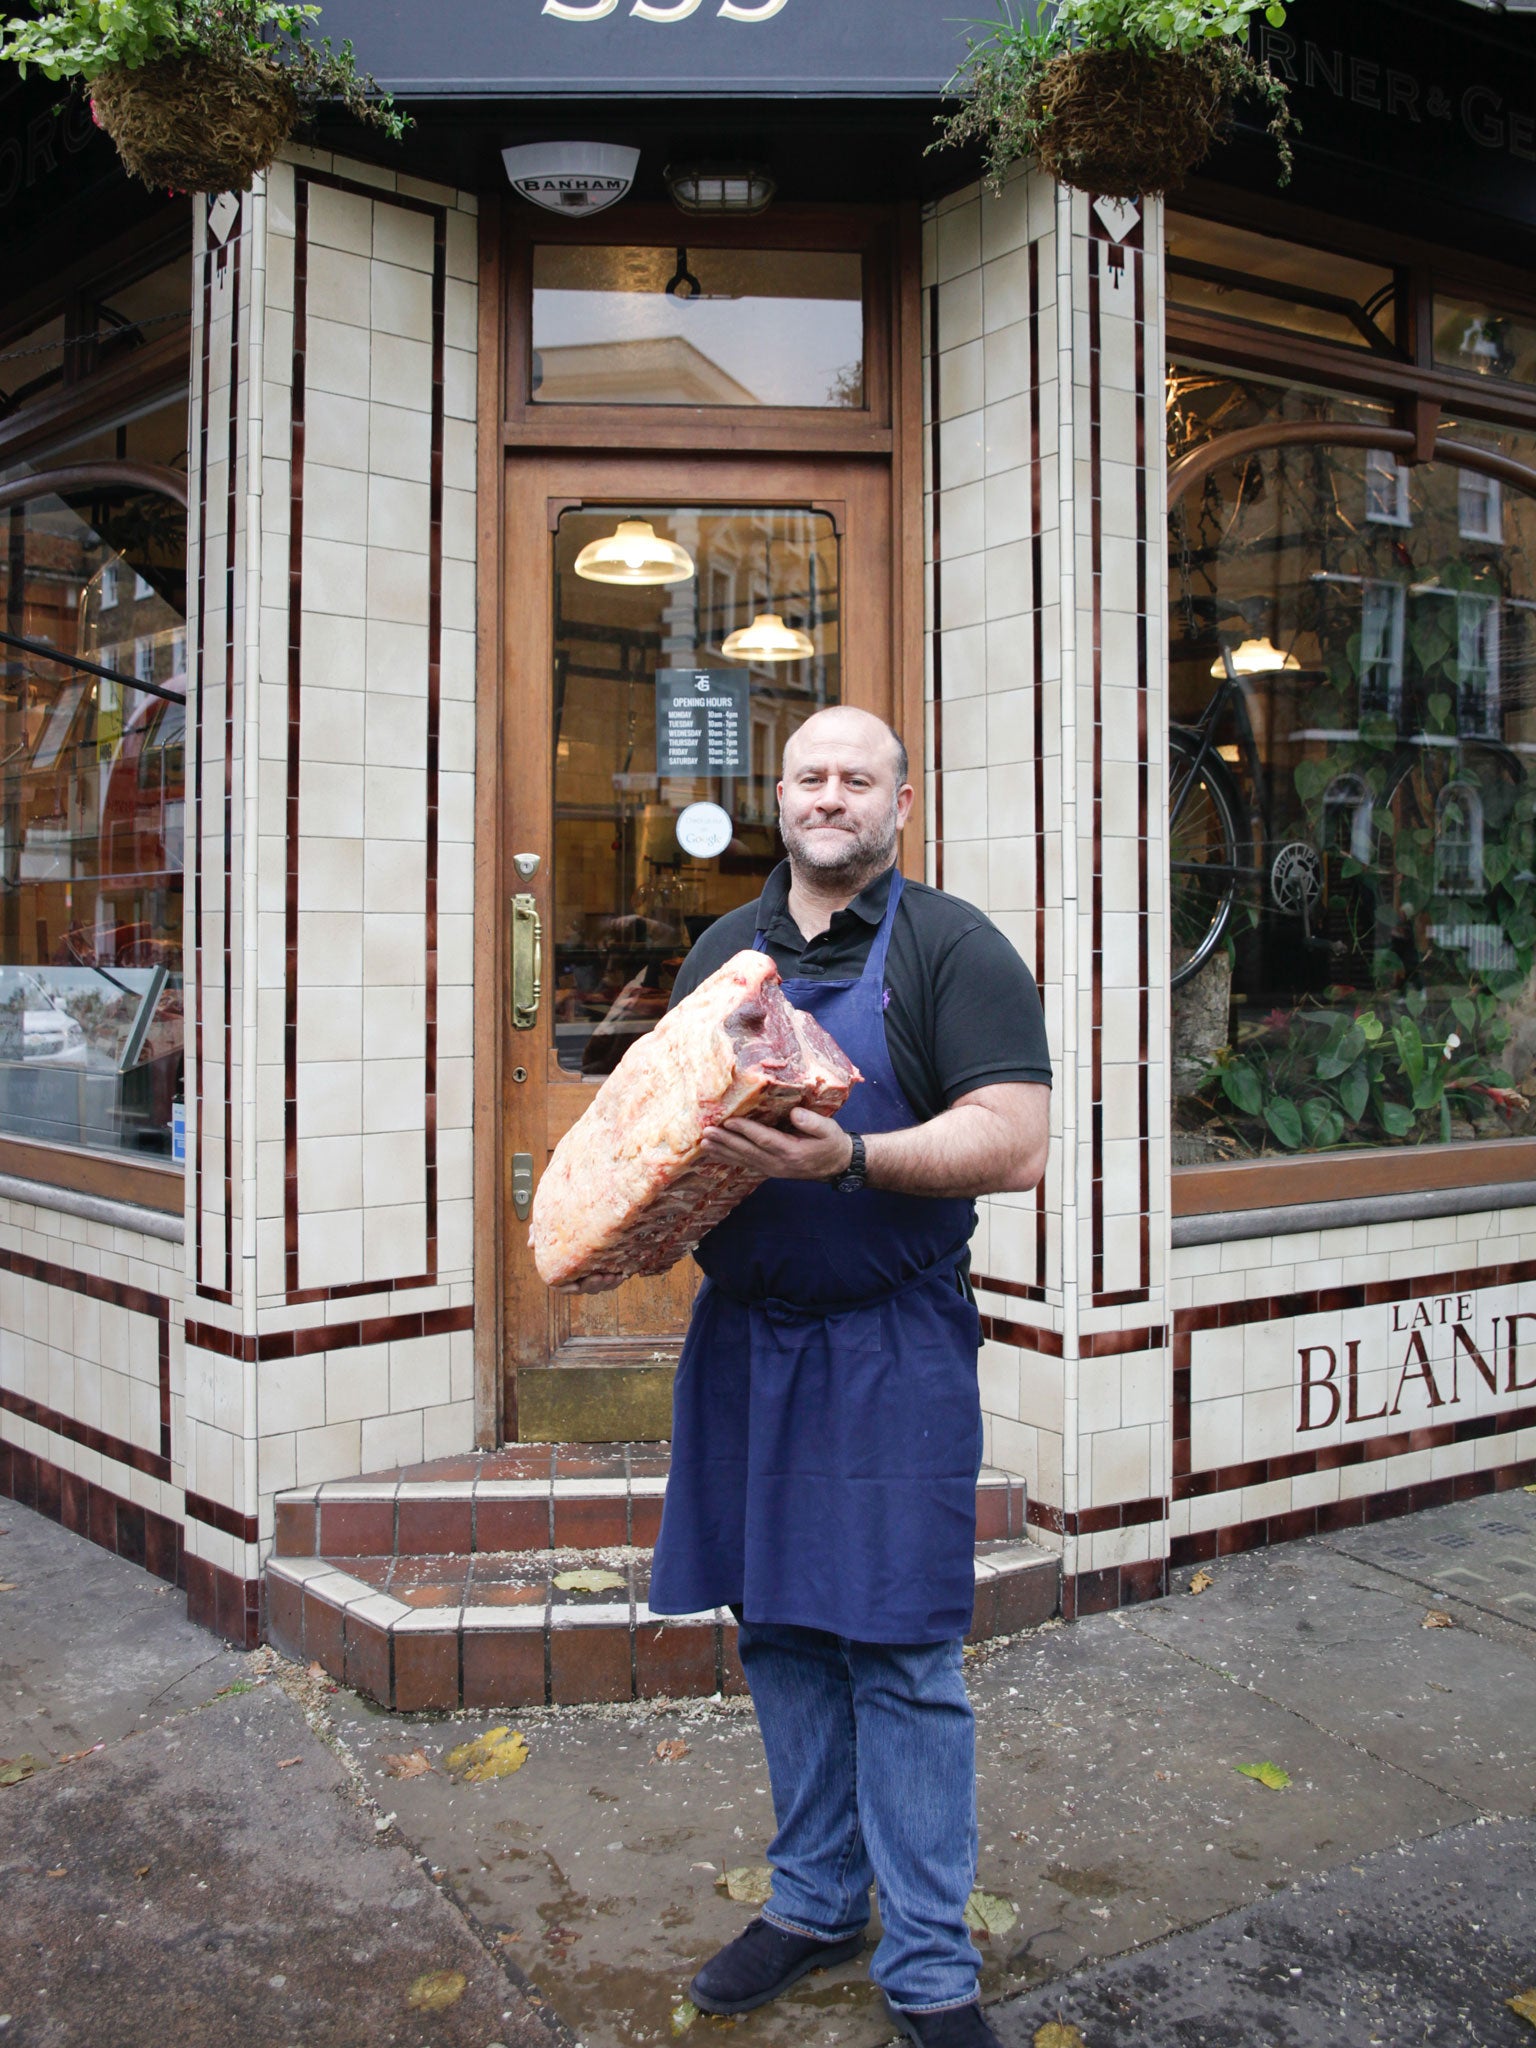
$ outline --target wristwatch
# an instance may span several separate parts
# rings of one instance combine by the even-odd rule
[[[831,1184],[839,1193],[850,1194],[863,1190],[867,1185],[868,1170],[864,1138],[858,1134],[849,1134],[851,1139],[851,1156],[847,1167],[832,1180]]]

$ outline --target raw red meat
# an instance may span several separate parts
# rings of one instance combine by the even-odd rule
[[[758,1184],[748,1172],[703,1161],[703,1131],[737,1117],[781,1124],[798,1105],[835,1115],[861,1076],[815,1019],[789,1005],[772,962],[765,953],[739,953],[630,1048],[575,1127],[559,1142],[535,1195],[529,1241],[540,1276],[551,1286],[601,1279],[614,1288],[631,1276],[663,1274],[692,1248]]]

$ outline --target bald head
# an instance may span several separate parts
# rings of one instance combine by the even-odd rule
[[[784,773],[789,775],[793,761],[806,750],[817,751],[828,745],[836,746],[839,740],[883,744],[887,750],[896,789],[908,782],[909,760],[905,743],[892,726],[872,713],[852,707],[838,706],[816,713],[797,730],[786,744],[784,755]]]

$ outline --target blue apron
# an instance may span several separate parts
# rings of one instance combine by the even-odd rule
[[[954,1640],[969,1631],[973,1606],[976,1478],[979,1464],[978,1315],[956,1278],[976,1221],[970,1200],[914,1197],[869,1188],[849,1196],[828,1185],[776,1179],[762,1185],[703,1240],[695,1255],[705,1273],[676,1378],[672,1459],[648,1602],[654,1612],[678,1615],[734,1604],[749,1622],[810,1627],[861,1641],[913,1644]],[[885,1045],[885,964],[904,883],[894,873],[885,916],[859,981],[788,980],[787,999],[815,1016],[865,1075],[838,1121],[863,1134],[908,1129],[920,1121],[899,1085]]]

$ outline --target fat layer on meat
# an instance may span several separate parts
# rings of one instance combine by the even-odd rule
[[[615,1288],[629,1277],[662,1274],[686,1254],[758,1184],[750,1173],[704,1160],[701,1143],[706,1129],[737,1118],[780,1124],[798,1105],[835,1115],[861,1076],[815,1019],[789,1005],[770,957],[742,951],[630,1048],[576,1125],[560,1141],[535,1194],[529,1240],[541,1278],[550,1286],[602,1279]]]

